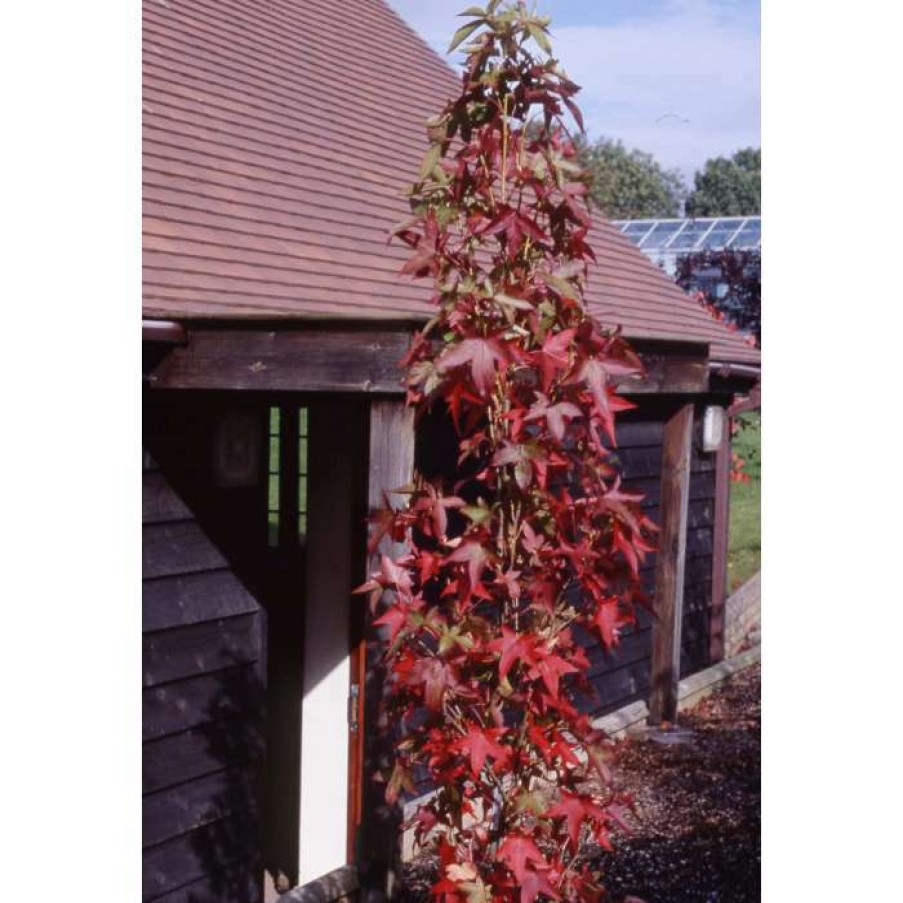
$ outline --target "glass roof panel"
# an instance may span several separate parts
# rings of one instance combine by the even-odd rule
[[[717,223],[705,239],[702,245],[705,248],[722,248],[726,247],[728,242],[737,230],[737,226],[729,226],[725,228]]]
[[[635,221],[633,222],[628,222],[623,229],[623,234],[633,237],[642,235],[649,231],[650,227],[652,226],[652,222],[648,221]]]
[[[645,249],[661,248],[684,224],[684,221],[671,221],[667,222],[660,222],[656,224],[653,230],[643,242],[641,246]]]
[[[696,221],[688,221],[685,228],[673,241],[668,247],[668,250],[686,250],[694,248],[702,235],[708,231],[712,224],[712,220],[700,220]]]
[[[732,247],[738,248],[747,247],[753,247],[757,246],[761,238],[761,224],[759,219],[748,222],[732,243]]]

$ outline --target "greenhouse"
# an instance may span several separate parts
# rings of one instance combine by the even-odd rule
[[[761,216],[744,217],[722,217],[687,219],[651,219],[614,221],[613,225],[643,251],[646,256],[672,276],[676,275],[678,257],[705,250],[716,251],[727,249],[750,251],[759,251],[761,246]]]

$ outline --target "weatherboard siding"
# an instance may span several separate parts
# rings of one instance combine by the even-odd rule
[[[714,455],[702,454],[694,440],[692,452],[681,651],[681,676],[693,673],[708,665],[708,636],[711,596],[715,488]],[[597,697],[584,705],[596,716],[649,696],[650,681],[652,616],[641,608],[637,613],[638,625],[625,634],[618,648],[606,653],[600,644],[590,640],[586,647],[591,664],[589,677]],[[635,412],[618,422],[618,447],[615,454],[621,465],[625,489],[644,493],[643,510],[654,522],[659,522],[663,421],[657,414],[639,415]],[[647,556],[640,570],[646,592],[652,595],[655,572],[655,553]]]
[[[143,479],[143,902],[165,903],[257,903],[261,893],[257,780],[262,749],[261,612],[258,604],[230,570],[225,559],[150,457],[145,455]]]

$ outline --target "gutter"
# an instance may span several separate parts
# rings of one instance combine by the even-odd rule
[[[142,341],[182,345],[187,344],[188,338],[187,331],[183,325],[175,321],[142,319]]]

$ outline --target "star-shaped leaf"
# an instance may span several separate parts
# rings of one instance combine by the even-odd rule
[[[527,863],[531,862],[541,867],[547,867],[548,865],[543,855],[531,838],[519,833],[514,833],[507,836],[497,851],[497,859],[505,864],[513,873],[519,883],[523,882],[527,874]]]

